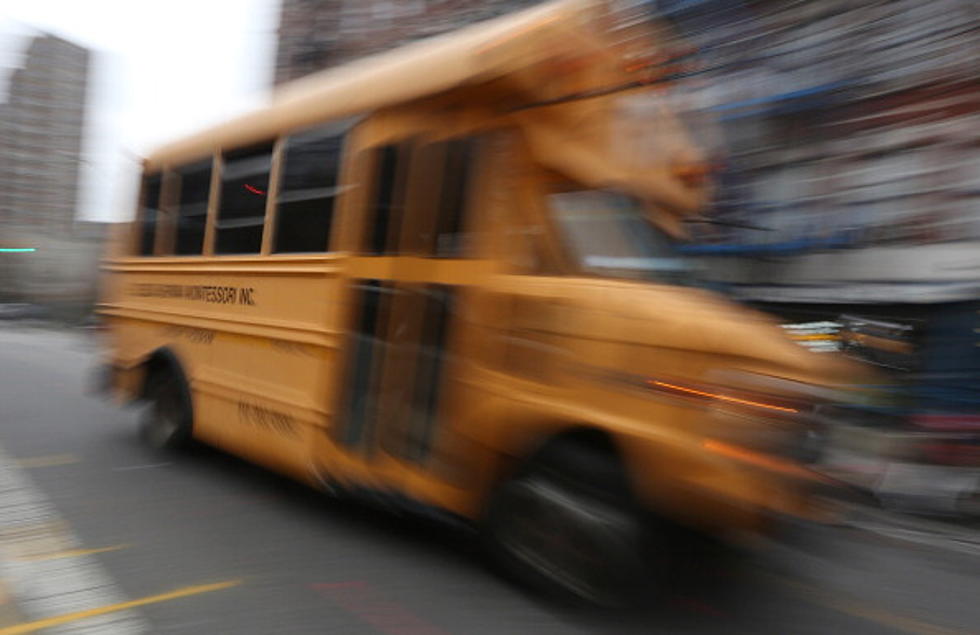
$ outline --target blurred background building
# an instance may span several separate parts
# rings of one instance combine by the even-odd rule
[[[41,35],[27,40],[20,67],[12,71],[5,86],[5,100],[0,106],[0,220],[0,249],[32,249],[36,251],[0,253],[0,302],[25,302],[43,306],[55,317],[73,318],[83,314],[94,300],[97,264],[106,224],[76,221],[89,76],[90,54],[86,49],[57,37]]]
[[[895,352],[903,347],[888,339],[909,339],[914,355],[869,355],[883,366],[916,373],[911,392],[918,410],[980,414],[980,103],[980,14],[971,0],[805,1],[759,0],[657,0],[656,7],[697,50],[691,59],[694,69],[675,92],[688,107],[711,113],[720,125],[723,142],[715,150],[721,169],[711,221],[691,226],[696,242],[686,250],[702,257],[710,279],[738,298],[789,318],[834,320],[843,314],[877,320],[878,343]]]
[[[975,61],[980,53],[980,18],[974,3],[963,0],[856,2],[841,0],[814,2],[660,0],[657,5],[698,48],[699,71],[689,80],[698,102],[718,116],[725,135],[724,169],[713,217],[721,223],[697,227],[698,247],[691,249],[722,261],[714,270],[743,298],[779,302],[847,304],[940,302],[977,297],[980,289],[980,89]]]
[[[490,18],[539,3],[542,0],[282,0],[274,83],[279,84],[325,68],[402,45],[415,40],[453,30],[470,23]]]

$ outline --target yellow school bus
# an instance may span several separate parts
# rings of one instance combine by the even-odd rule
[[[729,536],[771,531],[775,519],[810,515],[808,493],[819,480],[805,465],[816,405],[830,398],[852,369],[834,357],[814,355],[789,340],[773,322],[693,284],[690,269],[671,247],[709,196],[703,159],[668,104],[662,31],[618,19],[608,3],[565,0],[540,6],[299,80],[276,93],[267,107],[160,149],[145,160],[138,214],[105,262],[105,292],[99,309],[107,327],[107,384],[120,401],[148,401],[142,433],[156,447],[201,441],[331,492],[354,493],[440,511],[480,527],[494,555],[529,579],[591,601],[608,602],[623,589],[645,543],[668,538],[647,530],[651,517],[704,534]]]

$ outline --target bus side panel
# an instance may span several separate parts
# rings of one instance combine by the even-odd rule
[[[231,452],[247,460],[300,480],[310,482],[311,474],[308,457],[314,436],[322,433],[320,413],[307,408],[269,401],[254,393],[248,393],[208,381],[201,381],[195,389],[196,412],[199,420],[208,423],[197,431],[196,436],[204,442]]]
[[[313,436],[324,434],[334,401],[329,379],[337,353],[339,333],[327,327],[336,311],[337,279],[330,277],[263,276],[252,281],[255,303],[271,303],[263,312],[270,317],[233,332],[220,332],[215,339],[211,364],[201,378],[199,392],[201,401],[200,438],[253,461],[305,480],[308,476]]]
[[[163,345],[175,351],[191,384],[195,407],[195,437],[267,466],[306,479],[312,438],[326,427],[333,398],[329,381],[340,335],[334,327],[340,314],[336,257],[322,255],[293,257],[241,257],[160,263],[131,261],[120,264],[118,294],[103,307],[111,323],[113,363],[124,370],[116,386],[136,391],[148,356]]]

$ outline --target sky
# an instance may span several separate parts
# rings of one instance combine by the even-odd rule
[[[10,68],[19,64],[19,54],[30,35],[47,32],[93,50],[78,218],[89,220],[116,221],[129,220],[134,210],[139,159],[157,146],[262,104],[268,95],[274,61],[275,33],[278,23],[278,0],[169,0],[160,3],[129,0],[0,0],[0,98],[5,99]]]

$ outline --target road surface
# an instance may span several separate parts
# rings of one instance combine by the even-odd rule
[[[87,374],[99,356],[92,335],[3,324],[0,328],[0,635],[23,633],[169,633],[173,634],[372,633],[383,635],[653,633],[909,633],[941,635],[980,633],[980,539],[968,530],[932,532],[931,525],[896,524],[874,514],[845,527],[813,529],[802,546],[771,548],[730,569],[727,565],[680,580],[651,601],[648,608],[625,616],[574,611],[535,598],[487,570],[466,534],[417,519],[400,518],[354,504],[334,501],[207,448],[179,457],[157,455],[139,445],[136,433],[137,410],[120,408],[84,393]]]

